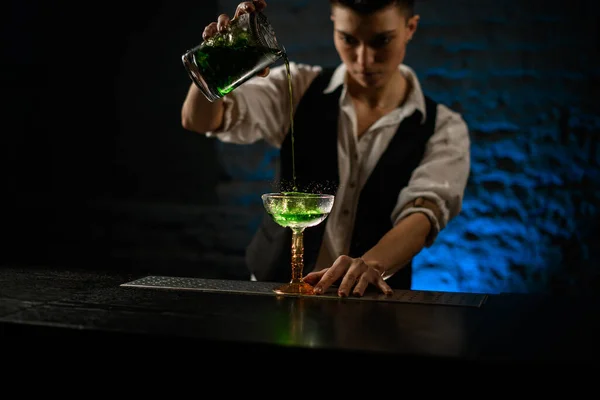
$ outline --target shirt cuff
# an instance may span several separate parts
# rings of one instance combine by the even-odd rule
[[[422,193],[415,193],[408,202],[405,203],[402,207],[400,213],[395,220],[395,224],[399,223],[404,218],[416,212],[420,212],[426,215],[430,222],[431,228],[425,242],[425,247],[430,247],[433,243],[441,230],[447,223],[449,215],[447,208],[442,200],[438,196]]]
[[[205,132],[207,137],[214,137],[226,132],[229,132],[243,119],[246,114],[247,110],[246,104],[233,94],[228,94],[222,98],[224,108],[223,115],[223,122],[221,127],[217,130]]]

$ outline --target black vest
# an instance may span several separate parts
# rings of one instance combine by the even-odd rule
[[[368,179],[360,194],[350,249],[349,256],[360,257],[378,242],[381,237],[392,228],[391,213],[397,202],[400,192],[408,183],[412,173],[419,165],[423,157],[427,142],[434,133],[437,103],[425,96],[427,120],[421,125],[422,114],[418,111],[404,119]],[[339,183],[338,160],[337,155],[339,100],[343,86],[328,94],[323,93],[330,81],[334,69],[325,69],[312,83],[298,105],[294,118],[294,157],[298,191],[335,194]],[[247,266],[259,281],[288,282],[291,278],[291,229],[278,226],[265,211],[261,223],[246,252]],[[316,263],[327,220],[317,226],[308,228],[304,232],[304,275],[311,271]],[[277,178],[281,191],[290,191],[293,180],[292,147],[292,136],[289,132],[281,146]],[[411,289],[412,262],[385,281],[394,289]]]

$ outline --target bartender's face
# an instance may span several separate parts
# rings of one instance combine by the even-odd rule
[[[406,47],[416,30],[419,18],[418,14],[408,18],[399,7],[393,4],[370,15],[361,15],[346,7],[337,4],[332,6],[331,19],[334,26],[334,43],[342,62],[346,65],[349,77],[364,87],[381,87],[385,85],[397,70],[398,66],[403,62],[406,52]]]

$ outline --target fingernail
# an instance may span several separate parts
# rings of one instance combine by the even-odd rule
[[[338,291],[338,295],[341,297],[345,297],[346,296],[345,292],[341,291]]]
[[[316,287],[315,286],[314,291],[317,294],[321,294],[322,292],[322,288],[320,287]]]

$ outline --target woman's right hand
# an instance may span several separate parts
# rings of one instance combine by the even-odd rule
[[[203,40],[207,40],[218,32],[223,32],[227,31],[231,20],[227,14],[220,14],[216,22],[213,22],[206,26],[202,34]],[[245,1],[238,4],[233,18],[235,18],[242,14],[263,10],[267,5],[265,0],[254,0],[252,1]],[[264,77],[269,74],[269,68],[266,68],[256,75]]]

